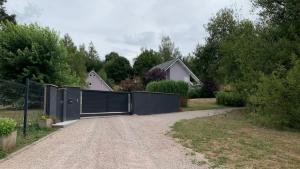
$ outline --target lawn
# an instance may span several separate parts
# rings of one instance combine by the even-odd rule
[[[5,151],[0,150],[0,159],[5,157],[6,155],[16,151],[25,146],[32,143],[56,130],[54,129],[41,129],[37,127],[37,123],[40,115],[43,111],[42,109],[29,109],[28,112],[28,125],[27,136],[23,137],[22,131],[23,121],[24,111],[22,110],[17,110],[6,108],[7,109],[1,108],[0,111],[0,118],[5,117],[11,118],[18,122],[18,128],[17,133],[18,131],[17,139],[17,143],[16,148],[8,152],[3,152]]]
[[[204,118],[198,118],[189,120],[185,120],[175,123],[172,127],[172,136],[185,146],[196,152],[203,153],[208,160],[211,168],[273,168],[287,168],[296,169],[300,168],[300,132],[292,131],[283,131],[259,127],[250,122],[243,110],[236,110],[227,114]],[[203,161],[193,162],[197,164],[201,164],[206,163]]]
[[[22,126],[23,122],[24,118],[23,120],[24,114],[24,110],[5,109],[0,109],[0,118],[2,117],[11,118],[15,120],[18,124],[18,126]],[[29,109],[28,111],[28,115],[27,117],[28,121],[28,125],[31,125],[38,122],[39,117],[43,111],[43,109]]]
[[[188,102],[188,107],[184,108],[183,109],[182,107],[183,111],[189,111],[202,110],[215,109],[222,108],[225,106],[219,105],[216,103],[216,99],[214,98],[200,98],[198,99],[189,99]]]
[[[28,128],[27,132],[27,136],[25,137],[23,137],[22,131],[21,127],[17,132],[17,140],[16,147],[12,150],[8,152],[6,152],[0,149],[0,159],[5,158],[7,155],[20,149],[27,145],[28,145],[34,142],[51,133],[52,132],[56,131],[56,129],[54,128],[46,129],[48,128],[41,129],[36,126],[34,127],[32,127]]]

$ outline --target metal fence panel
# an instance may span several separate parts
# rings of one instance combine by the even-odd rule
[[[132,92],[132,113],[135,114],[139,115],[154,114],[164,113],[177,112],[179,109],[179,96],[175,94],[156,93],[144,92]]]
[[[122,92],[114,92],[100,91],[86,90],[82,90],[82,113],[91,113],[112,112],[128,112],[128,94],[130,93]]]

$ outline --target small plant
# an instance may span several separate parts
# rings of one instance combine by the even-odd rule
[[[51,118],[47,115],[41,115],[40,118],[40,120],[46,120]]]
[[[0,118],[0,136],[6,136],[13,132],[15,130],[17,123],[15,120],[8,118]]]

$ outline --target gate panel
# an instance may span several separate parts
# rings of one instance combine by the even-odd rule
[[[108,105],[107,103],[108,112],[128,112],[128,93],[106,93],[108,94],[107,101]]]
[[[128,112],[128,94],[130,93],[122,92],[116,92],[98,91],[86,90],[82,90],[82,113],[91,113],[112,112]]]

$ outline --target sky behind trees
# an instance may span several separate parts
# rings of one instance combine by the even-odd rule
[[[252,10],[250,0],[212,0],[208,1],[190,0],[183,1],[165,0],[150,0],[142,2],[138,0],[116,0],[112,1],[108,0],[91,0],[87,1],[77,0],[21,0],[9,0],[6,6],[8,12],[17,14],[17,21],[20,23],[29,23],[36,22],[44,26],[48,26],[59,32],[62,37],[66,32],[71,36],[77,45],[84,43],[87,45],[92,40],[102,60],[106,54],[114,50],[131,61],[140,53],[140,48],[151,48],[157,50],[160,40],[163,35],[169,35],[181,52],[185,55],[193,51],[197,43],[203,44],[207,35],[204,26],[209,20],[219,9],[227,7],[237,10],[240,14],[239,18],[249,18],[252,20],[256,20],[256,15],[250,11]]]

